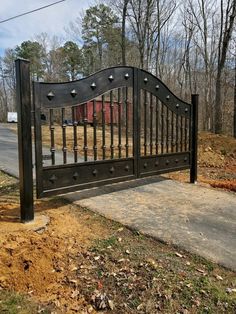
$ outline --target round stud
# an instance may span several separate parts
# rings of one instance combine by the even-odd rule
[[[176,108],[178,109],[180,105],[178,104],[176,104]]]
[[[54,97],[55,95],[54,94],[51,90],[47,95],[47,97],[49,100],[50,102]]]
[[[147,168],[148,163],[147,165],[146,161],[143,166],[145,167],[143,168]]]
[[[126,80],[129,79],[129,74],[127,72],[124,77],[125,77]]]
[[[96,87],[96,85],[94,81],[91,85],[91,88],[94,90]]]
[[[144,83],[147,83],[148,82],[148,78],[146,76],[144,79]]]
[[[130,168],[129,165],[126,165],[125,167],[125,171],[129,171]]]
[[[76,171],[73,175],[73,179],[76,180],[77,180],[77,179],[79,175]]]
[[[160,86],[159,88],[159,85],[156,85],[155,89],[156,87],[156,90],[159,90]]]
[[[188,108],[185,108],[185,112],[187,113],[188,112]]]
[[[158,167],[159,166],[159,162],[157,160],[155,163],[155,167]]]
[[[174,161],[177,163],[180,161],[177,159]]]
[[[49,181],[53,184],[57,179],[57,178],[54,174],[50,177]]]
[[[111,83],[114,79],[113,75],[110,75],[108,79],[109,79],[109,80]]]
[[[98,172],[95,168],[92,173],[95,177],[96,176]]]
[[[74,89],[73,89],[70,94],[72,94],[70,95],[74,98],[77,94],[76,90]]]
[[[114,167],[111,167],[109,171],[111,172],[109,173],[114,173],[115,169]]]
[[[170,98],[169,94],[168,96],[167,94],[166,99],[169,100]]]
[[[169,163],[169,160],[166,160],[166,165],[169,165],[170,161]]]

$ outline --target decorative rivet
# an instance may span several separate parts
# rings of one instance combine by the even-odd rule
[[[146,76],[144,79],[145,84],[146,83],[148,82],[148,78]]]
[[[187,157],[185,157],[184,159],[185,163],[187,161]]]
[[[157,160],[155,163],[155,167],[158,167],[159,166],[159,162]]]
[[[126,164],[125,171],[129,171],[130,168],[128,164],[127,166]]]
[[[49,100],[50,102],[54,97],[55,96],[54,93],[52,91],[50,91],[47,96],[47,97]]]
[[[74,97],[78,94],[77,93],[75,89],[74,88],[71,92],[71,96]]]
[[[126,81],[129,77],[129,74],[127,72],[124,77],[125,77]]]
[[[110,168],[110,173],[113,173],[115,170],[115,168],[113,167]]]
[[[98,172],[95,168],[92,173],[95,177],[96,176]]]
[[[96,85],[94,81],[91,85],[91,88],[94,90],[96,87]]]
[[[144,168],[147,168],[147,163],[144,163],[143,167],[144,165]]]
[[[185,112],[187,113],[188,112],[188,108],[185,108]]]
[[[177,163],[180,161],[177,159],[174,161]]]
[[[57,180],[57,177],[54,175],[52,175],[49,180],[52,184]]]
[[[111,82],[115,79],[114,78],[111,74],[108,79],[109,79],[110,83]]]
[[[176,104],[176,108],[179,108],[179,104]]]
[[[155,89],[156,88],[157,91],[160,87],[159,86],[159,85],[156,85]]]
[[[166,165],[170,164],[169,163],[169,160],[166,160]]]
[[[77,179],[79,175],[76,171],[73,175],[73,179],[76,180],[77,180]]]
[[[167,94],[166,99],[169,100],[170,98],[169,94],[168,96]]]

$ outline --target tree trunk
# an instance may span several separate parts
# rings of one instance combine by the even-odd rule
[[[122,63],[125,67],[126,63],[126,24],[127,8],[129,0],[124,0],[124,4],[122,12]]]
[[[224,24],[224,28],[223,30],[223,25],[221,25],[221,36],[222,40],[219,41],[218,56],[218,63],[216,83],[216,88],[215,111],[215,133],[219,134],[222,133],[222,113],[221,90],[221,82],[222,72],[225,65],[227,52],[233,29],[236,12],[236,0],[234,0],[231,2],[229,1],[227,6],[225,20]],[[221,10],[222,18],[221,18],[223,21],[223,0],[221,0]]]
[[[236,56],[235,58],[235,68],[234,72],[235,76],[234,87],[234,114],[233,129],[233,135],[236,139]]]
[[[222,110],[221,93],[221,71],[219,72],[218,70],[216,81],[216,89],[215,98],[216,96],[215,103],[215,133],[218,134],[222,133]]]

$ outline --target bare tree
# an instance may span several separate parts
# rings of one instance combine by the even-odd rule
[[[217,71],[216,82],[215,105],[215,133],[222,133],[222,104],[221,85],[222,73],[225,65],[227,53],[229,45],[230,40],[232,35],[236,13],[236,0],[227,0],[225,9],[225,0],[220,0],[220,33],[218,45],[218,58]]]
[[[129,1],[130,0],[125,0],[123,1],[122,16],[122,41],[121,45],[122,49],[122,64],[125,65],[126,65],[126,26],[127,10],[128,5]]]
[[[215,36],[215,27],[216,19],[217,5],[216,0],[211,0],[207,1],[201,0],[188,0],[188,5],[189,9],[193,16],[193,24],[196,26],[197,30],[194,37],[194,42],[198,49],[198,52],[201,56],[203,61],[204,67],[204,82],[202,88],[204,91],[204,98],[203,103],[205,110],[202,110],[203,116],[202,114],[203,126],[204,130],[208,130],[212,129],[213,103],[213,84],[212,80],[214,72],[214,68],[216,56],[216,49],[215,40],[213,40]]]

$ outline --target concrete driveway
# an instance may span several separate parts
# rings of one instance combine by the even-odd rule
[[[195,185],[182,183],[172,180],[166,180],[159,177],[144,179],[112,185],[106,187],[93,189],[89,191],[82,191],[66,195],[67,199],[83,207],[87,208],[108,218],[119,222],[131,228],[153,237],[161,241],[176,245],[190,252],[195,253],[236,271],[236,195],[233,193],[221,191]]]
[[[195,253],[236,271],[236,194],[195,185],[181,183],[171,180],[166,180],[160,177],[151,177],[153,178],[143,179],[106,186],[64,195],[65,198],[83,207],[87,208],[108,218],[119,222],[129,227],[162,241],[177,245],[188,251]],[[0,125],[0,167],[10,173],[18,175],[17,148],[17,139],[15,133]]]

